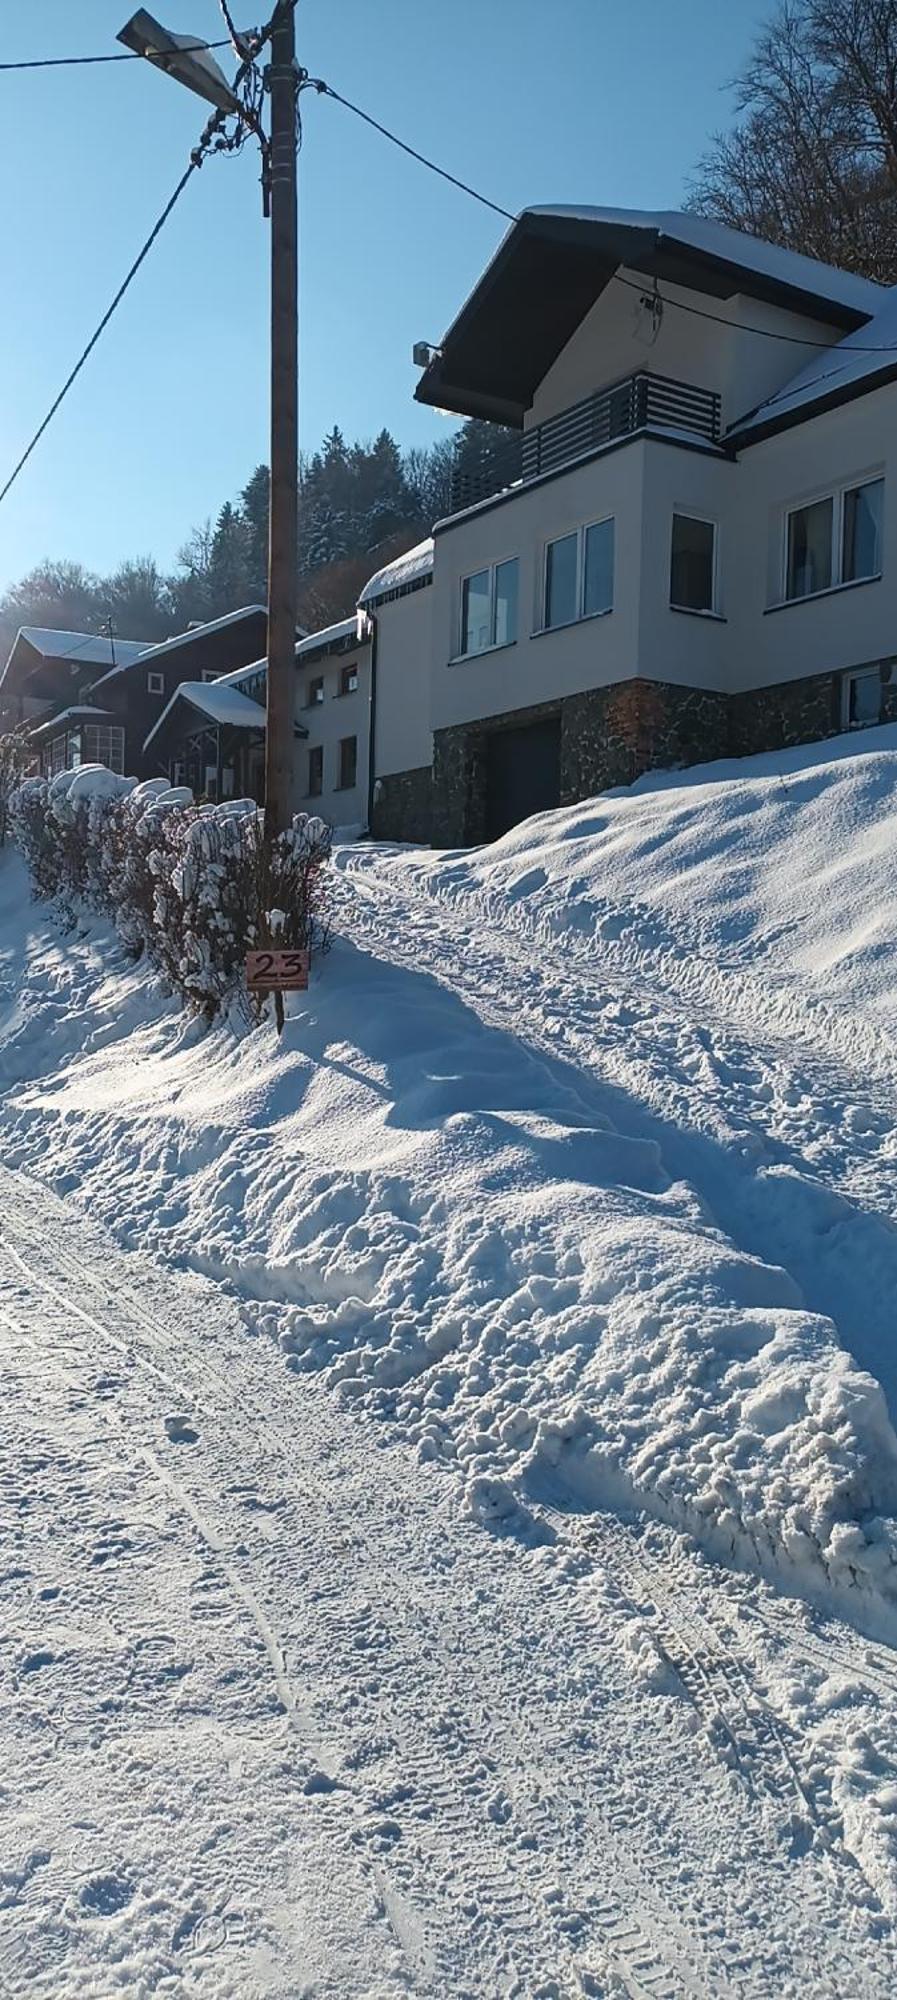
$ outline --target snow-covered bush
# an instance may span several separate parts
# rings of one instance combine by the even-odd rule
[[[322,868],[330,852],[330,830],[322,820],[300,814],[271,847],[264,841],[263,816],[251,799],[196,808],[188,791],[170,789],[162,779],[139,785],[94,766],[50,780],[26,779],[10,797],[11,825],[27,862],[35,895],[57,900],[68,913],[77,905],[101,911],[112,919],[126,948],[136,957],[146,955],[171,988],[210,1019],[240,984],[247,951],[276,941],[279,948],[321,951],[327,940]]]
[[[0,735],[0,848],[5,844],[9,825],[9,804],[12,793],[21,784],[31,753],[24,727]]]

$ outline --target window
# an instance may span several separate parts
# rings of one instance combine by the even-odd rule
[[[715,607],[715,554],[716,524],[674,512],[672,526],[670,581],[670,603],[674,608],[710,613]]]
[[[828,588],[832,582],[832,540],[834,501],[830,498],[794,511],[788,515],[786,596],[790,599],[800,598]]]
[[[320,676],[309,680],[307,706],[315,706],[324,703],[325,691],[324,677]]]
[[[323,789],[323,745],[315,745],[310,748],[308,754],[308,797],[320,797]]]
[[[341,740],[339,744],[339,775],[338,788],[342,790],[352,789],[356,785],[357,773],[357,738],[353,736]]]
[[[850,583],[879,576],[882,564],[883,479],[876,479],[841,491],[789,512],[786,519],[785,600],[797,600],[843,583]]]
[[[495,646],[514,644],[517,637],[518,578],[519,570],[517,558],[511,558],[464,578],[461,587],[461,620],[460,655],[478,654]]]
[[[160,695],[164,693],[165,685],[164,676],[162,672],[154,671],[149,671],[147,677],[147,692],[154,695]]]
[[[843,683],[843,726],[848,729],[857,729],[878,724],[882,720],[883,698],[880,667],[876,666],[847,676]]]
[[[83,730],[82,754],[86,763],[97,763],[118,774],[124,774],[124,730],[121,726],[86,725]]]
[[[341,668],[339,695],[344,696],[354,693],[358,687],[358,668],[356,662]]]
[[[581,617],[598,615],[611,610],[613,605],[614,521],[610,518],[585,527],[549,543],[546,549],[545,567],[544,630],[574,622]]]
[[[204,669],[201,674],[201,681],[205,684],[209,684],[215,682],[219,677],[215,670]]]
[[[843,501],[841,545],[841,580],[846,582],[874,576],[880,573],[882,565],[881,537],[884,481],[880,479],[845,491]]]

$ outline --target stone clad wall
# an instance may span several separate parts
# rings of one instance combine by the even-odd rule
[[[730,718],[730,755],[742,757],[822,739],[841,732],[841,708],[840,675],[824,674],[734,695],[729,698]]]
[[[413,771],[382,779],[372,830],[378,838],[425,841],[441,848],[477,844],[486,837],[487,738],[497,730],[522,727],[559,716],[561,728],[560,805],[573,804],[613,787],[627,785],[652,768],[674,770],[723,758],[738,758],[824,739],[841,732],[842,674],[829,673],[735,695],[637,679],[435,731],[433,770]],[[897,721],[897,661],[882,665],[882,720]]]
[[[433,796],[433,774],[429,766],[383,776],[376,781],[371,822],[371,835],[378,840],[429,844],[432,838]]]

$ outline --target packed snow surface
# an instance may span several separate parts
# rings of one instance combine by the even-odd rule
[[[530,822],[490,848],[460,854],[345,846],[333,872],[335,947],[291,1006],[283,1041],[234,1017],[209,1033],[186,1021],[89,920],[71,934],[28,902],[18,861],[0,863],[0,1064],[4,1221],[0,1228],[0,1319],[17,1385],[7,1401],[10,1528],[34,1518],[10,1565],[18,1681],[55,1732],[69,1703],[61,1806],[36,1771],[17,1792],[10,1948],[0,1970],[13,1992],[164,1991],[182,1918],[213,1925],[221,1955],[190,1972],[202,1992],[540,1994],[888,1994],[897,1972],[897,1364],[895,1357],[897,729],[775,757],[660,778]],[[96,1602],[127,1699],[117,1724],[135,1771],[161,1682],[136,1670],[138,1635],[162,1634],[186,1669],[170,1726],[187,1729],[190,1808],[172,1757],[155,1761],[152,1796],[172,1851],[155,1922],[153,1817],[135,1819],[111,1741],[81,1877],[69,1828],[102,1695]],[[126,1535],[127,1571],[81,1556],[81,1522],[97,1548]],[[64,1516],[75,1581],[62,1587],[46,1524]],[[211,1839],[222,1781],[227,1839]],[[22,1983],[38,1943],[41,1986]]]

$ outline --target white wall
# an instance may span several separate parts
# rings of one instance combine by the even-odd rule
[[[726,559],[730,577],[729,608],[733,631],[732,684],[739,688],[776,683],[897,655],[897,385],[888,385],[743,451],[737,466],[730,549]],[[788,507],[881,474],[885,475],[882,578],[773,609],[781,601],[783,584],[784,516]]]
[[[723,301],[664,282],[661,288],[667,302],[657,339],[649,339],[650,322],[630,284],[650,295],[651,281],[625,269],[619,274],[626,284],[611,280],[541,383],[525,420],[526,430],[560,413],[591,393],[641,368],[720,393],[724,426],[736,421],[797,372],[819,347],[839,338],[837,329],[740,295]],[[746,330],[750,326],[787,336],[779,341]],[[679,309],[674,301],[695,308],[694,312]],[[796,344],[806,334],[808,345]]]
[[[303,655],[297,667],[295,715],[308,730],[308,739],[297,738],[294,744],[293,811],[318,812],[333,826],[367,826],[370,716],[370,642],[365,642],[346,652],[318,658]],[[357,781],[353,789],[339,789],[339,740],[354,736],[357,740]],[[309,751],[313,745],[324,747],[323,792],[317,799],[308,795]],[[358,671],[358,688],[353,694],[340,694],[342,673],[354,664]],[[309,683],[320,676],[324,679],[324,703],[308,706]]]
[[[389,601],[370,607],[377,624],[377,668],[375,777],[383,777],[432,765],[432,727],[430,717],[433,589],[429,583]]]

